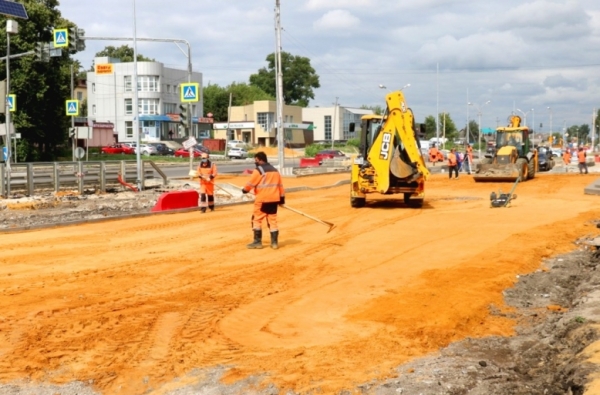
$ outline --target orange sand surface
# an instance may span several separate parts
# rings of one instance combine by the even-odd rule
[[[0,266],[0,382],[21,379],[59,383],[81,380],[104,394],[158,394],[184,384],[183,377],[196,368],[227,367],[223,382],[231,383],[249,376],[260,376],[261,384],[302,392],[333,393],[370,380],[393,376],[395,366],[467,337],[513,334],[514,322],[506,317],[490,314],[490,305],[505,309],[502,294],[520,275],[540,269],[542,259],[574,249],[573,240],[597,230],[591,221],[599,218],[600,197],[582,194],[595,175],[541,175],[516,187],[518,198],[510,208],[489,208],[489,192],[510,189],[510,184],[476,183],[467,176],[449,181],[444,175],[434,176],[426,183],[427,195],[423,209],[409,209],[398,196],[368,196],[366,208],[350,209],[349,185],[287,194],[287,204],[312,216],[337,224],[329,234],[327,227],[288,210],[280,209],[280,249],[247,250],[245,245],[253,240],[250,227],[251,205],[222,206],[212,213],[187,212],[2,235]],[[323,186],[348,178],[347,173],[284,180],[286,185]],[[231,177],[231,183],[245,184],[245,177]]]

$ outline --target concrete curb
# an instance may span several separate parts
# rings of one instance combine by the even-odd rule
[[[0,234],[20,233],[24,232],[72,226],[84,224],[91,224],[124,219],[139,218],[158,215],[164,215],[184,213],[199,211],[200,207],[195,207],[193,208],[180,209],[158,212],[153,212],[130,214],[100,218],[49,224],[0,229]],[[346,184],[350,184],[350,180],[341,180],[334,184],[328,186],[318,187],[295,187],[286,189],[286,194],[301,191],[327,189]],[[241,205],[255,202],[252,200],[244,201],[228,203],[223,203],[216,207],[219,207]]]

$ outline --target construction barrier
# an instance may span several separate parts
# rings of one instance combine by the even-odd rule
[[[320,160],[316,158],[301,158],[300,160],[299,167],[303,168],[308,167],[316,167],[320,166]]]
[[[195,190],[186,190],[182,191],[175,191],[163,193],[158,199],[156,204],[151,211],[155,212],[179,209],[188,208],[198,207],[199,193]]]

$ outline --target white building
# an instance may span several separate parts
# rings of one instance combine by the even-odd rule
[[[189,81],[199,84],[199,101],[191,103],[192,127],[190,135],[197,137],[211,129],[212,119],[203,117],[202,73],[193,72],[189,76],[187,70],[166,68],[161,62],[137,62],[137,75],[139,124],[142,141],[156,141],[170,139],[169,131],[173,131],[172,138],[186,138],[185,128],[180,122],[181,104],[180,85]],[[135,141],[137,137],[133,129],[134,114],[133,109],[133,62],[121,63],[120,60],[106,57],[98,57],[94,59],[95,72],[87,72],[88,118],[98,122],[112,122],[115,126],[114,134],[118,142]]]
[[[313,123],[314,142],[326,142],[337,141],[346,141],[350,139],[357,138],[362,116],[368,114],[372,114],[373,110],[344,107],[339,106],[325,107],[302,108],[302,122]],[[355,133],[349,132],[349,126],[353,121],[356,126]]]

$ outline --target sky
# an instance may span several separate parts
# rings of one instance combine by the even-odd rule
[[[330,107],[337,103],[344,107],[385,106],[385,93],[403,88],[407,105],[412,109],[417,122],[423,122],[426,116],[447,112],[460,130],[468,120],[480,121],[483,128],[507,125],[509,116],[515,113],[538,132],[561,132],[565,126],[592,124],[593,114],[600,106],[600,2],[593,0],[570,1],[534,0],[475,1],[471,0],[280,0],[282,50],[297,56],[307,57],[321,80],[308,106]],[[267,66],[266,56],[276,51],[275,0],[94,0],[60,0],[59,12],[84,30],[87,37],[134,37],[181,39],[190,43],[192,70],[203,73],[203,85],[214,84],[224,87],[234,82],[248,82],[250,75]],[[137,52],[172,68],[187,69],[187,47],[169,43],[137,41]],[[92,64],[94,55],[108,46],[134,45],[132,41],[90,40],[86,40],[86,51],[74,55],[87,70]]]

